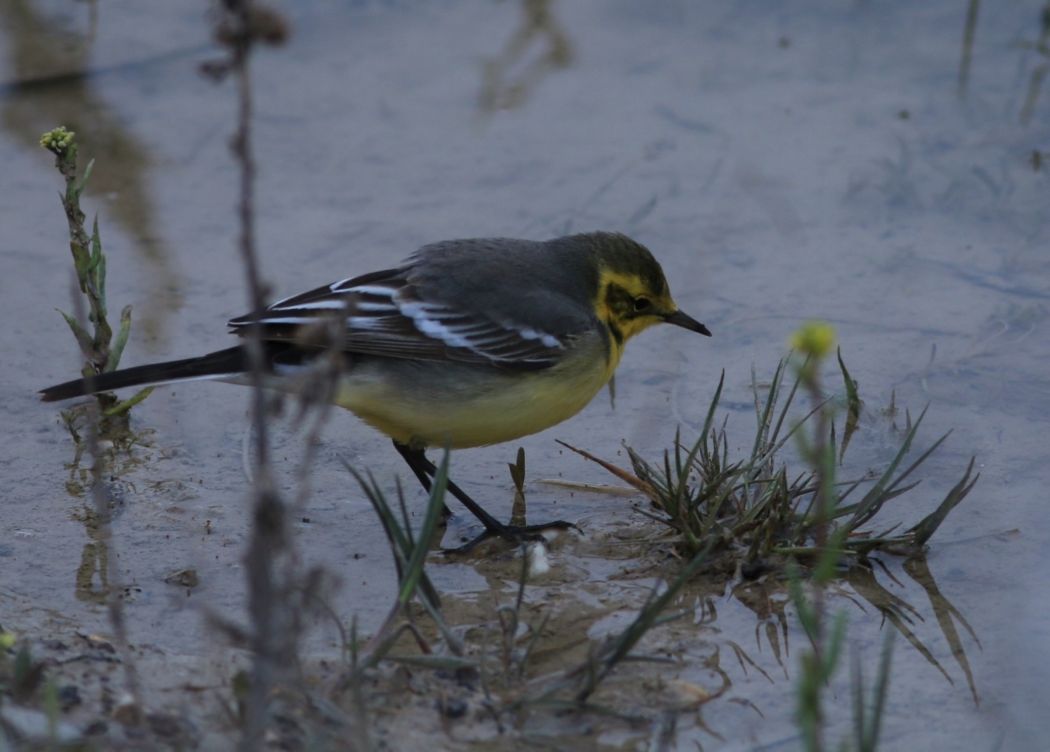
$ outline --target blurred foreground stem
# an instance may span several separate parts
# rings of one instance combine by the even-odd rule
[[[799,382],[810,397],[817,420],[811,437],[802,429],[796,434],[802,457],[811,468],[816,482],[816,490],[809,514],[814,514],[813,536],[816,560],[810,579],[813,588],[809,598],[804,593],[796,571],[792,579],[792,596],[801,622],[810,640],[811,651],[802,655],[797,695],[799,724],[806,750],[817,752],[824,749],[824,720],[823,694],[836,668],[845,632],[845,619],[840,614],[829,634],[825,588],[835,576],[840,561],[846,526],[832,531],[831,522],[835,500],[835,457],[834,436],[830,429],[834,420],[834,405],[825,398],[821,377],[821,366],[834,347],[835,332],[830,325],[820,322],[809,322],[796,331],[791,340],[792,348],[806,359],[798,365]]]

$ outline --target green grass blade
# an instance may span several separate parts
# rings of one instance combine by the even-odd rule
[[[867,723],[865,717],[864,686],[863,667],[859,657],[859,652],[854,651],[851,675],[851,685],[853,744],[854,749],[859,752],[865,749],[864,742],[866,735]]]
[[[801,382],[801,378],[798,374],[794,381],[783,406],[776,424],[770,436],[770,439],[776,446],[778,437],[788,413],[789,409],[793,402]]]
[[[770,384],[769,390],[764,404],[759,411],[758,406],[758,389],[757,378],[752,367],[752,388],[755,400],[757,423],[755,436],[750,457],[754,459],[758,456],[768,454],[765,450],[772,412],[775,408],[785,369],[785,361],[781,360],[778,365]]]
[[[446,449],[435,474],[424,520],[409,559],[399,593],[399,601],[403,605],[408,603],[423,575],[423,566],[444,505],[444,496],[448,477],[449,453]]]
[[[714,418],[716,410],[720,402],[723,390],[725,379],[725,371],[723,368],[715,393],[710,402],[701,433],[701,436],[705,437],[709,434]]]
[[[130,334],[131,322],[131,313],[132,309],[131,305],[127,305],[121,310],[120,325],[116,338],[111,347],[104,369],[105,372],[115,371],[118,366]]]
[[[852,378],[844,363],[841,352],[841,348],[837,348],[837,358],[843,380],[845,386],[847,407],[842,442],[838,457],[840,465],[849,443],[859,424],[861,405],[858,388],[858,382]]]
[[[63,317],[73,334],[83,355],[91,361],[94,350],[94,346],[92,338],[86,331],[77,321],[74,317],[56,308]]]
[[[873,516],[885,500],[881,497],[890,484],[898,466],[910,449],[913,440],[922,422],[928,406],[923,409],[916,421],[909,429],[897,453],[894,458],[875,484],[857,505],[857,509],[847,525],[850,530],[855,529]]]
[[[119,402],[112,407],[103,411],[104,417],[113,417],[127,413],[131,408],[140,403],[152,393],[155,387],[151,386],[139,391],[130,398]]]
[[[409,571],[409,564],[412,556],[420,549],[425,553],[430,538],[420,539],[420,543],[414,545],[406,531],[402,529],[394,513],[374,478],[369,473],[367,479],[344,460],[343,464],[358,483],[375,510],[390,544],[400,583],[404,584]],[[424,595],[436,605],[441,603],[436,590],[425,574],[421,572],[417,581]]]
[[[910,530],[913,535],[915,544],[920,546],[924,545],[943,522],[947,516],[969,493],[980,477],[979,473],[970,480],[970,476],[976,459],[972,457],[962,478],[949,492],[944,499],[933,512],[925,517]]]
[[[872,711],[867,723],[863,727],[862,735],[857,744],[857,752],[877,752],[879,738],[884,720],[885,702],[888,695],[889,682],[894,642],[894,633],[888,630],[884,639],[880,657],[879,665],[873,689],[873,704]]]

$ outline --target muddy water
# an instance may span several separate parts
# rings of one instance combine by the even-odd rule
[[[1050,92],[1029,86],[1048,58],[1030,47],[1040,34],[1037,4],[1002,3],[979,14],[965,96],[958,94],[965,3],[709,4],[561,3],[531,28],[519,4],[360,3],[339,12],[314,4],[293,10],[291,43],[256,59],[258,227],[263,270],[277,295],[391,264],[424,242],[462,236],[548,237],[596,228],[623,231],[648,244],[664,263],[680,306],[712,328],[710,341],[668,327],[633,341],[618,374],[615,406],[603,394],[576,419],[525,441],[531,515],[577,520],[587,536],[562,538],[553,551],[554,571],[530,590],[530,602],[552,611],[565,644],[617,630],[663,572],[658,526],[632,510],[630,498],[571,491],[539,482],[547,477],[605,484],[606,476],[553,443],[556,437],[616,460],[623,440],[655,458],[679,426],[696,429],[723,368],[730,433],[745,447],[751,430],[750,370],[770,374],[792,328],[808,317],[833,321],[868,410],[850,452],[857,473],[890,459],[899,436],[885,407],[930,408],[921,438],[955,432],[889,522],[915,522],[954,483],[969,457],[976,454],[982,481],[934,538],[924,572],[889,558],[874,580],[844,584],[837,605],[850,613],[850,646],[872,671],[887,622],[875,606],[888,593],[911,605],[890,609],[913,639],[897,639],[885,734],[887,748],[1035,749],[1044,733],[1050,644],[1046,637],[1046,455],[1041,438],[1050,407],[1050,268],[1046,203]],[[42,131],[65,123],[97,161],[86,201],[98,216],[110,264],[111,308],[133,304],[137,319],[125,364],[225,347],[224,321],[247,307],[234,245],[235,175],[228,148],[233,93],[198,76],[198,65],[215,57],[204,14],[195,7],[8,1],[0,9],[0,153],[5,169],[0,193],[4,519],[0,534],[0,625],[77,651],[76,636],[111,633],[101,598],[105,556],[118,555],[130,634],[153,707],[180,708],[196,722],[206,746],[222,744],[223,724],[199,697],[226,684],[239,661],[203,617],[243,615],[247,482],[243,473],[247,395],[228,385],[194,384],[158,390],[134,416],[145,442],[110,484],[120,503],[112,552],[86,522],[83,481],[56,407],[37,403],[34,390],[72,376],[79,366],[57,307],[69,307],[70,275],[56,173],[36,141]],[[697,710],[679,696],[675,744],[692,749],[796,749],[791,700],[801,633],[781,593],[753,588],[688,593],[679,605],[695,616],[667,627],[650,646],[681,659],[675,666],[633,668],[611,693],[684,685],[724,692]],[[311,475],[312,494],[296,518],[296,542],[305,564],[322,566],[340,579],[330,604],[340,620],[374,630],[388,607],[394,576],[379,523],[341,463],[370,468],[388,489],[403,471],[387,442],[349,416],[337,415],[326,426]],[[513,596],[514,561],[433,561],[431,576],[466,620],[484,621],[478,605]],[[456,454],[455,476],[502,517],[514,497],[505,469],[514,445]],[[635,749],[655,739],[654,730],[620,723],[585,727],[545,716],[531,730],[543,743]],[[285,420],[274,438],[282,488],[294,494],[303,435]],[[503,739],[481,721],[451,727],[448,746],[499,747]],[[338,631],[321,619],[304,646],[313,657],[338,656]],[[850,693],[845,678],[831,687],[832,737],[848,730]],[[413,728],[445,733],[428,703],[416,709]],[[201,582],[192,589],[165,581],[186,568]],[[474,532],[460,515],[445,540]]]

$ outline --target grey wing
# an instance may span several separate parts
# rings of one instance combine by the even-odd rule
[[[253,322],[260,324],[266,339],[295,341],[303,328],[337,317],[345,320],[346,330],[343,349],[348,352],[407,359],[446,360],[490,365],[517,370],[534,370],[546,368],[557,362],[571,340],[584,326],[570,326],[559,332],[542,331],[519,322],[494,319],[470,308],[467,300],[460,305],[451,302],[422,299],[418,289],[408,279],[407,269],[394,269],[345,280],[276,302],[258,315],[246,315],[228,322],[236,333],[244,335]],[[557,304],[547,299],[546,305]]]

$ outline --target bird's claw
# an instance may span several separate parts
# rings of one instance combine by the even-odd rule
[[[546,542],[546,538],[542,535],[542,531],[554,529],[559,530],[571,529],[582,534],[582,530],[575,524],[564,520],[556,520],[549,522],[532,525],[503,525],[487,528],[479,535],[460,546],[442,550],[447,554],[463,554],[468,553],[485,541],[494,538],[499,538],[514,545],[523,545],[536,542]]]

